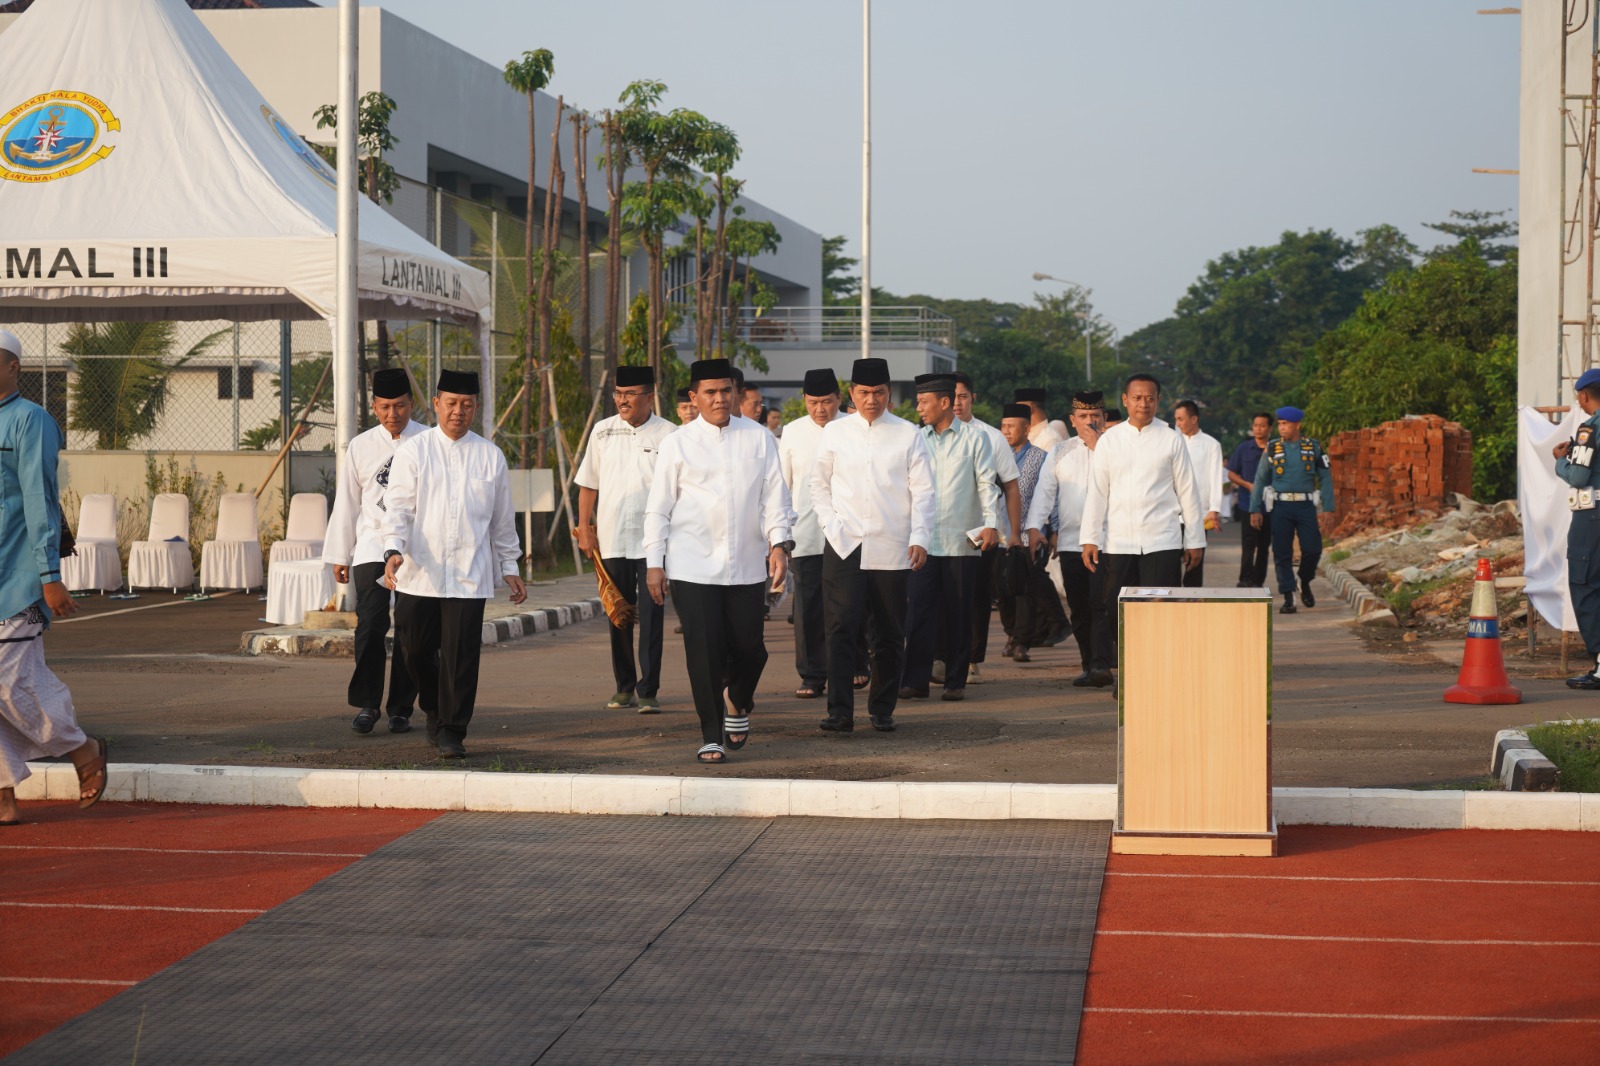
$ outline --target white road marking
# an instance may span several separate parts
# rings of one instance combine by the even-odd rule
[[[130,987],[138,982],[132,981],[123,981],[109,980],[33,977],[5,976],[0,974],[0,982],[28,984],[63,984]]]
[[[1482,879],[1461,878],[1409,877],[1356,877],[1288,875],[1235,874],[1229,873],[1206,874],[1119,871],[1106,871],[1104,876],[1182,879],[1213,879],[1282,881],[1373,883],[1423,883],[1569,887],[1600,887],[1600,881]]]
[[[184,907],[147,905],[132,905],[15,901],[0,900],[0,907],[37,908],[67,908],[118,911],[159,912],[208,914],[239,914],[258,915],[266,912],[261,909]]]
[[[52,625],[58,625],[110,617],[133,612],[187,604],[194,602],[207,602],[199,601],[174,600],[168,602],[88,614],[79,613],[76,617],[57,619],[52,619]],[[212,600],[222,598],[236,594],[233,590],[210,594]]]
[[[1443,1022],[1479,1022],[1525,1024],[1577,1024],[1600,1025],[1600,1018],[1552,1018],[1509,1016],[1469,1016],[1402,1014],[1275,1011],[1097,1007],[1084,1007],[1084,1013],[1278,1018],[1285,1019],[1369,1020]]]
[[[1457,939],[1302,935],[1240,932],[1199,932],[1136,930],[1097,930],[1095,936],[1113,936],[1292,941],[1334,942],[1339,943],[1385,943],[1454,946],[1512,946],[1600,948],[1600,941],[1556,941],[1500,939]]]
[[[140,847],[37,845],[17,844],[0,844],[0,850],[91,852],[100,851],[163,854],[309,857],[324,858],[365,858],[367,853],[335,853],[300,851],[214,849],[171,849]]]

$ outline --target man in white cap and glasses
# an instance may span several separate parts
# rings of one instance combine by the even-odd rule
[[[60,560],[63,526],[57,478],[57,457],[65,442],[60,428],[42,407],[19,396],[22,344],[15,334],[0,329],[0,512],[8,517],[0,526],[0,827],[21,822],[14,788],[29,776],[28,760],[68,756],[77,770],[81,807],[91,806],[101,798],[107,783],[106,740],[87,737],[78,724],[69,690],[45,665],[42,638],[52,616],[70,616],[78,609],[61,579]]]
[[[469,429],[477,416],[480,387],[478,373],[442,370],[433,403],[438,425],[404,443],[395,453],[389,477],[383,533],[386,584],[396,591],[395,630],[427,719],[428,737],[443,758],[465,757],[464,739],[474,710],[481,652],[484,608],[500,577],[510,587],[512,604],[523,603],[527,592],[517,570],[520,551],[515,529],[507,464],[501,449]]]

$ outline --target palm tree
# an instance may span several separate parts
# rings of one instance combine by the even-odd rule
[[[198,355],[231,330],[218,331],[202,339],[178,360],[169,359],[176,332],[172,322],[117,322],[100,325],[82,324],[75,325],[61,349],[75,358],[75,374],[71,387],[70,429],[95,433],[97,450],[123,449],[154,431],[164,410],[171,372]]]
[[[505,80],[513,89],[526,95],[528,104],[528,176],[525,209],[524,274],[526,288],[526,324],[524,340],[524,396],[522,416],[521,466],[527,468],[529,446],[532,434],[532,404],[536,385],[533,347],[536,334],[537,297],[535,291],[533,267],[533,240],[536,161],[536,93],[547,87],[553,75],[553,54],[548,48],[524,52],[522,59],[508,62],[504,71]]]

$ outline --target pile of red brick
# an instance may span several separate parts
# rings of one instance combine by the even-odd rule
[[[1405,525],[1421,511],[1437,513],[1453,504],[1453,493],[1470,496],[1472,477],[1471,433],[1460,425],[1435,415],[1417,416],[1335,435],[1324,445],[1331,460],[1337,507],[1332,534],[1341,538],[1371,527]]]

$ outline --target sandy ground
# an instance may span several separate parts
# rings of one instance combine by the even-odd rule
[[[864,730],[843,738],[818,731],[824,703],[796,699],[791,627],[779,616],[764,629],[770,658],[758,696],[752,743],[725,768],[700,767],[692,759],[698,740],[679,638],[667,633],[661,716],[602,709],[613,689],[606,626],[593,622],[484,651],[478,708],[468,740],[470,769],[852,779],[1108,782],[1116,780],[1114,702],[1108,691],[1070,688],[1080,667],[1075,642],[1035,651],[1033,663],[990,662],[964,703],[903,703],[893,735]],[[85,728],[113,737],[115,761],[404,768],[435,766],[437,758],[421,734],[353,734],[344,700],[349,661],[247,658],[236,653],[242,631],[262,627],[256,595],[232,594],[189,605],[149,592],[134,604],[87,600],[85,614],[50,630],[46,656],[72,688]],[[1319,581],[1317,608],[1274,620],[1274,780],[1285,786],[1457,786],[1484,776],[1494,730],[1537,720],[1594,712],[1595,701],[1549,680],[1522,680],[1525,706],[1476,708],[1445,704],[1440,697],[1456,670],[1426,647],[1366,642],[1353,631],[1351,612]],[[1224,530],[1207,559],[1207,583],[1232,585],[1237,569],[1237,531]],[[1185,678],[1171,677],[1172,699],[1185,699]],[[1005,642],[995,615],[991,653]]]

